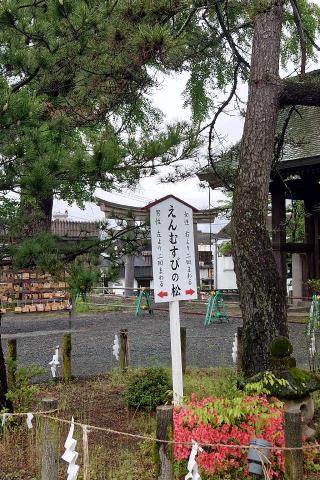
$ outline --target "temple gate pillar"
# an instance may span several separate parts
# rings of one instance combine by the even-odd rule
[[[292,282],[293,304],[296,305],[301,303],[301,297],[303,297],[303,274],[302,255],[298,253],[292,253]]]
[[[125,285],[124,296],[128,297],[133,295],[134,283],[135,276],[134,271],[134,264],[135,256],[131,254],[126,254],[125,257],[124,265],[125,271]],[[131,227],[135,225],[133,220],[128,220],[127,223],[127,227]],[[130,233],[127,235],[130,236]]]
[[[285,224],[286,220],[286,215],[285,192],[283,185],[278,182],[273,182],[271,186],[272,210],[272,246],[278,270],[281,277],[286,285],[286,277],[287,273],[286,266],[286,253],[285,249],[286,239],[286,228]]]

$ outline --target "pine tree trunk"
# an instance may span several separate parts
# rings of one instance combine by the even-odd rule
[[[53,201],[54,199],[53,194],[45,198],[35,198],[36,203],[34,205],[27,200],[25,200],[23,194],[21,196],[21,208],[25,218],[24,233],[29,236],[39,233],[51,232]]]
[[[48,231],[46,232],[51,233],[52,214],[54,197],[53,198],[53,194],[51,196],[39,200],[39,206],[42,216],[42,227],[43,231]]]
[[[286,295],[284,282],[278,273],[267,228],[267,214],[270,173],[273,159],[276,124],[280,104],[281,84],[279,76],[280,43],[282,22],[282,4],[280,0],[270,0],[270,8],[256,15],[255,22],[248,101],[237,182],[234,197],[234,206],[232,220],[233,251],[243,319],[243,370],[245,375],[249,376],[268,368],[268,347],[272,339],[278,335],[288,335],[286,312]]]

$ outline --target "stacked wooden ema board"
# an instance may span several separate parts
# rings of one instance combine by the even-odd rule
[[[50,274],[43,274],[31,270],[27,271],[14,270],[8,266],[2,266],[0,269],[0,307],[2,313],[12,310],[17,313],[40,312],[63,310],[68,308],[68,295],[66,291],[66,282],[54,280]]]

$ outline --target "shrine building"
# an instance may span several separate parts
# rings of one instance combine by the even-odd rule
[[[320,279],[320,256],[319,252],[320,230],[320,107],[297,107],[291,110],[289,117],[289,108],[282,111],[279,117],[278,126],[278,135],[285,130],[283,147],[279,160],[273,168],[270,183],[270,187],[272,226],[272,244],[277,266],[285,281],[287,274],[287,260],[291,256],[292,263],[292,277],[293,297],[298,298],[311,295],[306,284],[307,279]],[[304,207],[304,238],[294,241],[288,237],[288,207],[290,203],[298,200],[303,201]],[[211,188],[215,189],[223,187],[222,182],[213,171],[199,174],[199,179],[208,181]],[[288,120],[286,131],[283,127]],[[233,164],[233,171],[237,168]]]

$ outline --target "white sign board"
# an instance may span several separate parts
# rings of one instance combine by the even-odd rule
[[[150,214],[153,268],[154,290],[154,299],[156,303],[197,299],[197,284],[195,262],[193,222],[193,210],[188,206],[174,197],[170,196],[150,207]]]

